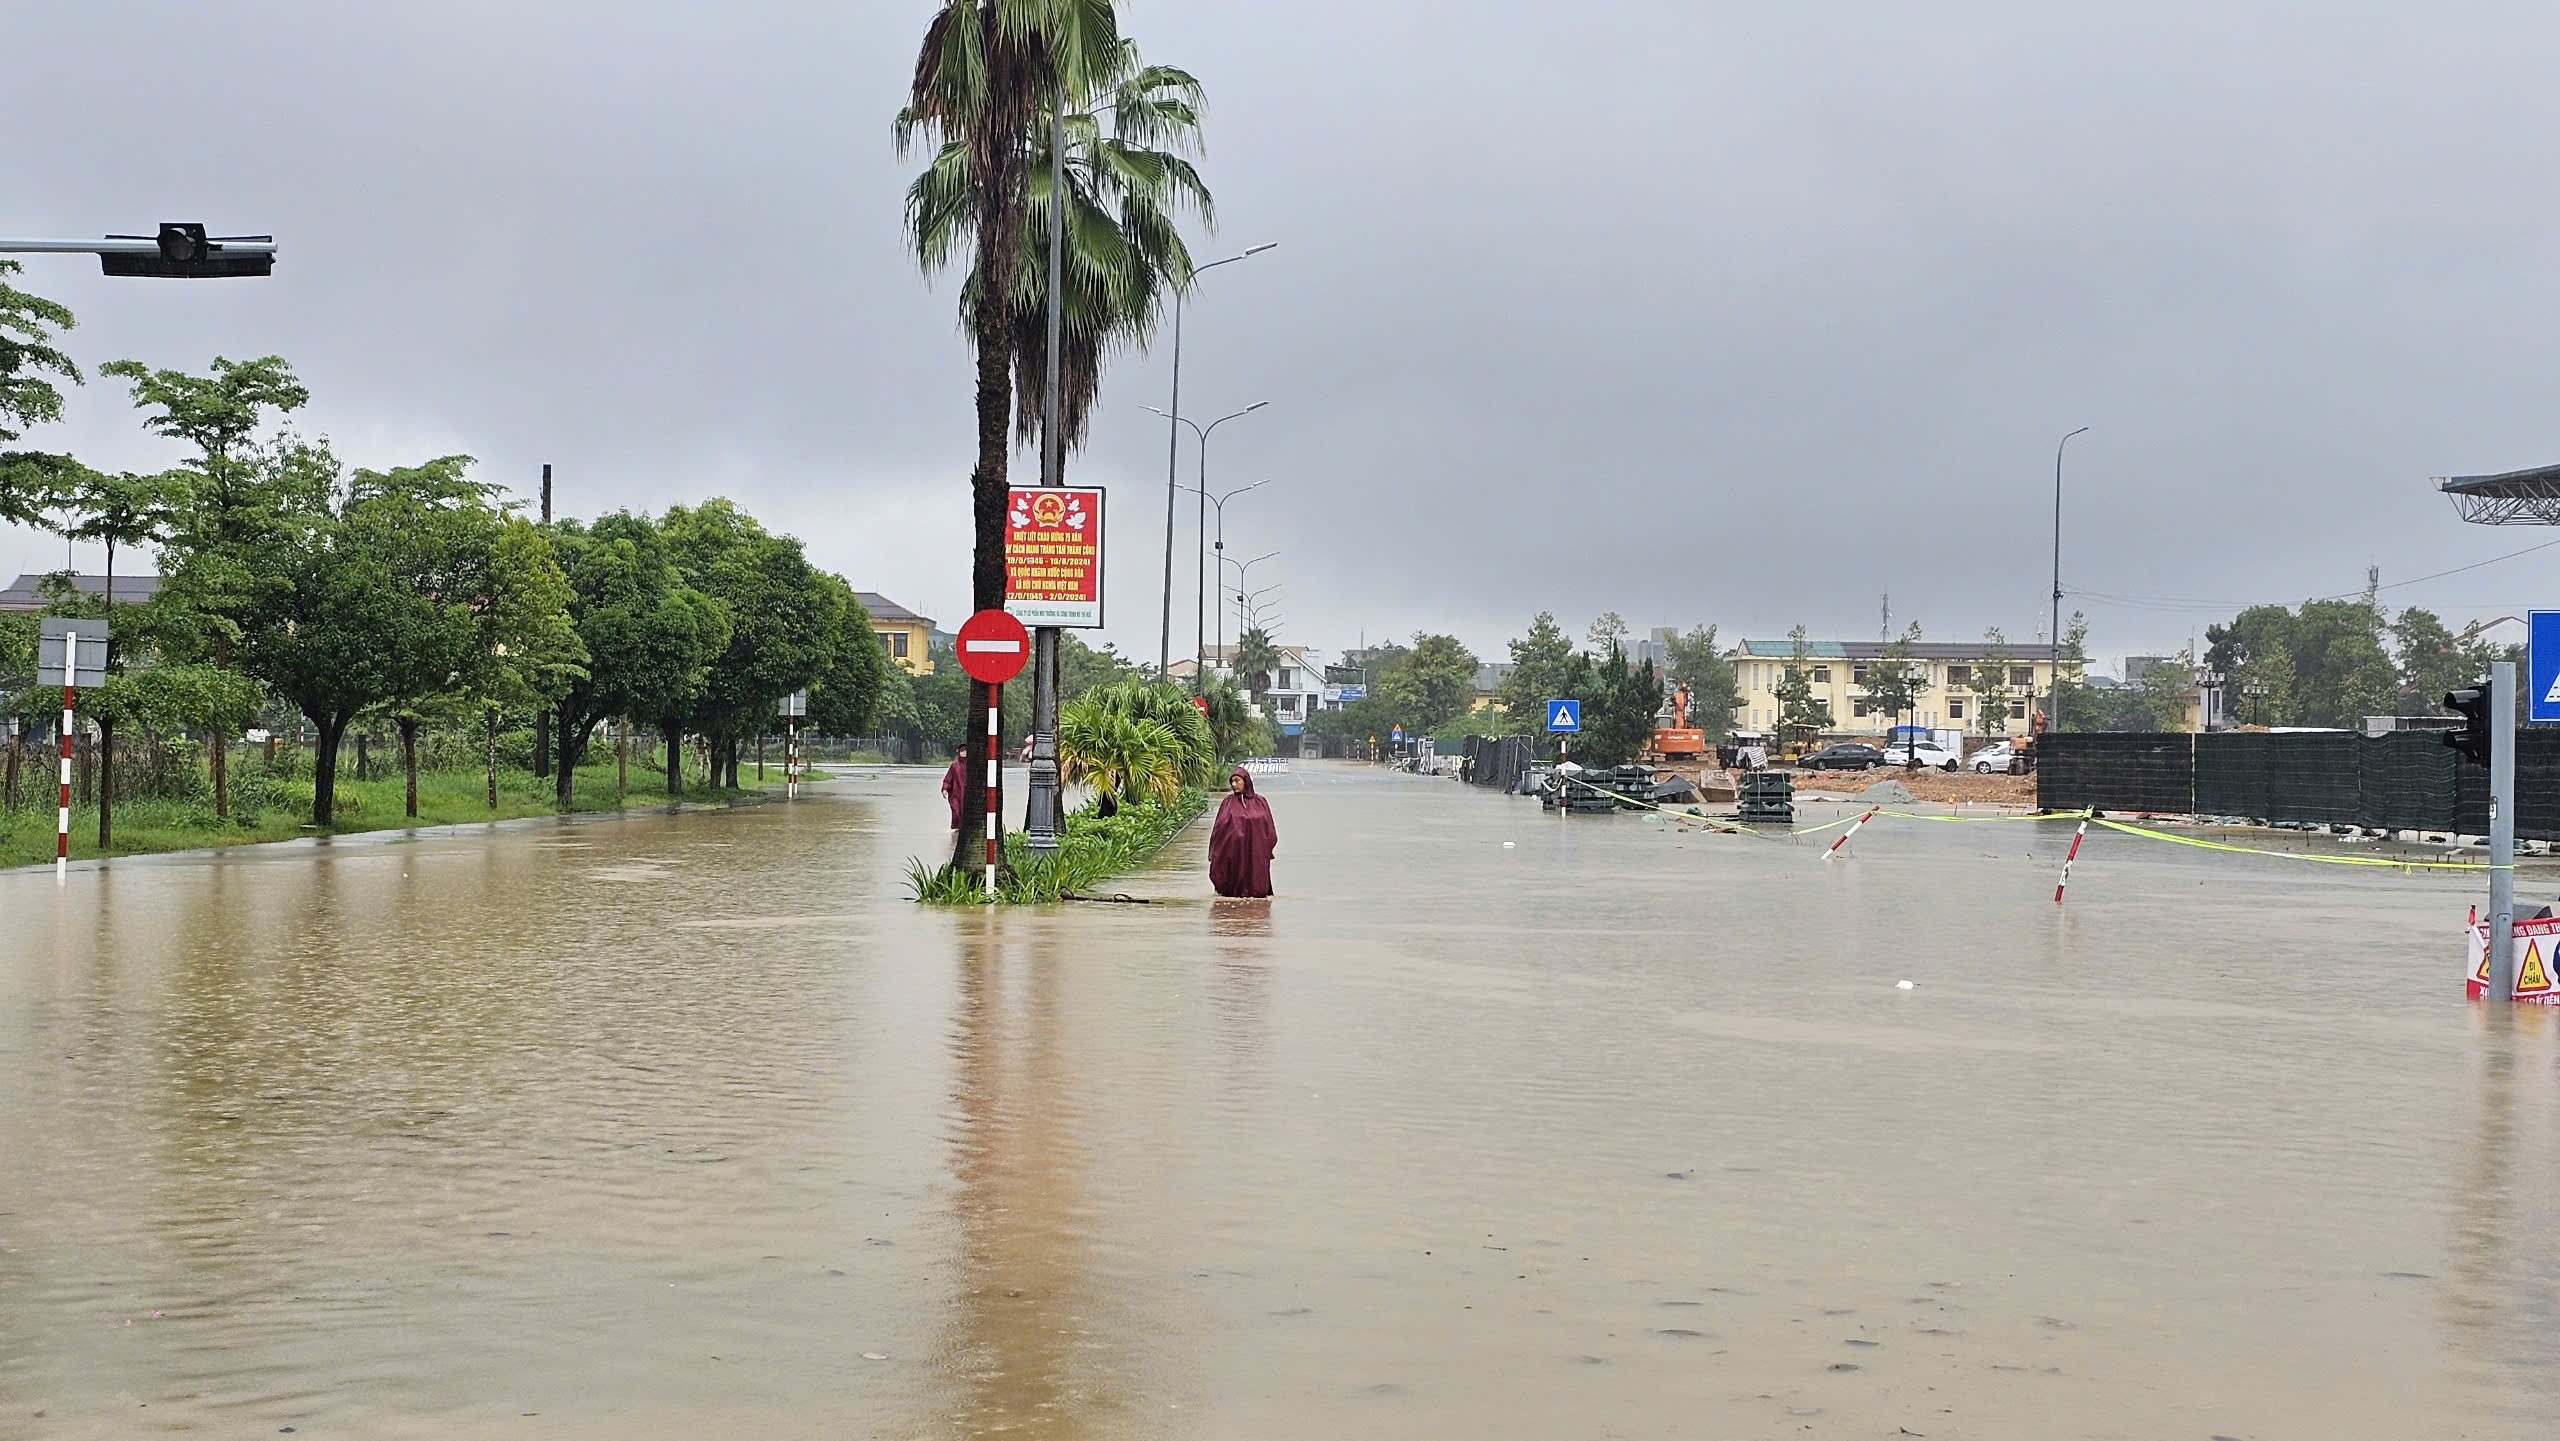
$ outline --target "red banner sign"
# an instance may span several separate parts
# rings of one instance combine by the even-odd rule
[[[1020,487],[1011,489],[1006,519],[1006,610],[1031,627],[1095,628],[1103,625],[1103,488]]]

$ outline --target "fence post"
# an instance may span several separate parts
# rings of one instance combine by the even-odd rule
[[[2516,668],[2512,660],[2492,663],[2488,699],[2490,722],[2490,937],[2490,998],[2512,1000],[2516,981],[2516,966],[2512,947],[2516,737],[2514,728]]]

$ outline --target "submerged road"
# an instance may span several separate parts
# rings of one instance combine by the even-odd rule
[[[1552,817],[1526,801],[1362,767],[1309,764],[1263,781],[1281,829],[1273,902],[1213,902],[1199,826],[1124,888],[1159,904],[950,914],[903,900],[904,860],[946,844],[933,770],[856,773],[794,804],[341,840],[0,875],[0,1436],[1085,1437],[2516,1437],[2547,1435],[2560,1379],[2545,1359],[2560,1283],[2560,1016],[2466,1006],[2457,972],[2469,881],[2220,856],[2093,832],[2061,909],[2050,898],[2069,824],[1871,825],[1830,865],[1817,841],[1678,835],[1643,817]]]

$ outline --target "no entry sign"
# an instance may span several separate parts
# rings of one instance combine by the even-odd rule
[[[958,659],[963,671],[973,679],[988,684],[1003,684],[1020,672],[1029,657],[1029,636],[1023,624],[1005,610],[990,609],[974,613],[957,632]]]
[[[1094,628],[1103,625],[1103,489],[1071,487],[1019,487],[1011,489],[1006,520],[1006,609],[1032,627]]]

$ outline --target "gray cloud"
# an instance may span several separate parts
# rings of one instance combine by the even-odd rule
[[[1539,609],[1750,632],[1869,633],[1879,591],[1940,638],[2041,624],[2054,438],[2074,425],[2065,584],[2114,596],[2293,600],[2474,562],[2540,538],[2461,527],[2424,477],[2550,461],[2554,101],[2536,66],[2560,39],[2560,13],[2528,5],[1748,5],[1325,0],[1288,9],[1129,3],[1129,31],[1207,83],[1218,255],[1267,239],[1283,248],[1208,278],[1186,324],[1185,408],[1202,416],[1272,400],[1218,434],[1212,482],[1272,479],[1229,517],[1245,553],[1281,549],[1286,637],[1330,649],[1381,633],[1446,627],[1489,652]],[[952,620],[964,606],[968,372],[947,277],[928,288],[904,258],[896,226],[906,173],[887,136],[926,4],[20,6],[7,31],[22,64],[0,107],[16,146],[0,232],[77,233],[182,218],[278,231],[287,249],[273,281],[203,285],[106,282],[80,261],[36,261],[28,279],[80,312],[79,355],[181,364],[275,350],[296,361],[318,396],[304,423],[365,464],[464,449],[515,484],[554,461],[569,512],[732,494],[860,583]],[[1154,653],[1164,456],[1165,353],[1122,357],[1075,477],[1114,487],[1113,638]],[[133,429],[114,383],[93,383],[47,442],[130,467],[167,454]],[[2527,560],[2388,593],[2392,600],[2495,615],[2542,598]],[[2089,598],[2100,653],[2175,647],[2209,612]],[[56,542],[0,533],[0,570],[60,563]]]

